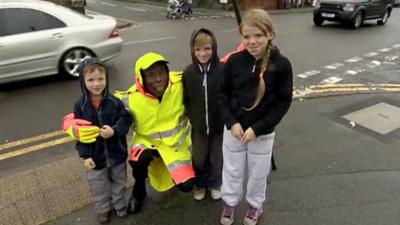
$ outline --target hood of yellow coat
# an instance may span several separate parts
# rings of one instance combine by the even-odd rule
[[[168,63],[165,58],[161,55],[157,53],[151,52],[150,52],[143,55],[136,61],[135,68],[135,72],[137,81],[141,84],[139,85],[143,85],[143,76],[141,73],[142,71],[147,69],[155,63],[158,62],[163,62]]]

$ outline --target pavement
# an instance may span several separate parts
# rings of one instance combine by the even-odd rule
[[[398,210],[400,206],[400,165],[399,142],[400,129],[382,135],[355,122],[343,118],[344,115],[382,103],[400,107],[399,94],[384,94],[350,95],[306,99],[301,101],[294,101],[292,107],[277,131],[274,153],[278,169],[270,175],[264,215],[259,225],[309,225],[316,224],[337,225],[349,224],[366,225],[398,225],[400,220]],[[152,192],[149,188],[150,194],[142,213],[130,216],[124,219],[113,217],[110,224],[166,225],[189,224],[193,225],[218,224],[222,203],[209,200],[195,202],[190,194],[183,194],[176,190],[162,194]],[[83,224],[98,224],[91,205],[47,224],[52,225]],[[248,205],[243,200],[237,211],[237,223],[239,225]],[[392,117],[388,116],[382,120],[392,119],[399,129],[400,113]],[[372,112],[368,117],[372,120],[376,119],[376,127],[385,122],[375,118],[377,112]],[[380,115],[390,114],[387,110],[383,110]],[[360,123],[366,122],[360,116]]]
[[[319,86],[315,89],[299,90],[294,91],[295,98],[289,112],[277,129],[274,150],[274,154],[278,169],[270,174],[264,213],[259,225],[398,225],[400,220],[400,163],[400,121],[400,85],[380,87],[370,84],[362,87],[343,84],[343,89],[326,86],[325,90]],[[0,177],[0,225],[35,225],[39,224],[58,225],[91,225],[97,223],[84,173],[82,162],[74,153],[68,157]],[[148,188],[149,194],[142,213],[130,215],[123,220],[113,215],[110,224],[167,225],[181,224],[188,225],[218,224],[222,202],[208,199],[200,202],[193,201],[191,193],[182,193],[174,189],[164,193],[157,193]],[[247,208],[245,199],[237,207],[236,220],[235,224],[240,224]],[[131,189],[133,181],[128,171],[128,194]],[[73,148],[73,142],[68,142],[66,147]]]
[[[311,225],[315,224],[338,225],[398,225],[400,220],[400,181],[399,165],[400,108],[400,93],[365,94],[324,97],[300,98],[294,101],[289,112],[277,129],[274,152],[278,170],[270,174],[264,215],[259,225]],[[39,167],[0,178],[0,224],[8,225],[15,224],[40,224],[45,223],[49,225],[91,225],[97,223],[84,175],[82,163],[75,155]],[[142,213],[131,215],[124,219],[120,219],[113,215],[110,224],[167,225],[188,224],[193,225],[218,224],[222,203],[207,199],[201,202],[195,202],[190,193],[183,194],[176,190],[163,193],[157,193],[148,188],[150,193]],[[242,200],[237,209],[236,224],[240,224],[248,205]],[[353,116],[361,109],[365,110],[349,120],[346,115]],[[127,186],[130,191],[132,183],[131,175]]]
[[[223,10],[225,9],[195,7],[193,9],[194,13],[188,16],[181,18],[185,20],[202,19],[210,19],[231,18],[235,18],[235,15],[233,11]],[[284,14],[301,13],[309,13],[313,11],[314,7],[305,7],[303,8],[299,8],[277,9],[272,9],[268,11],[270,15]],[[115,18],[117,19],[117,28],[122,29],[140,24],[134,21],[119,18]],[[129,1],[137,3],[150,4],[164,7],[165,3],[156,2],[141,0],[124,0]]]

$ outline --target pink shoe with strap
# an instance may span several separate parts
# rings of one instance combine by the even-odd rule
[[[221,225],[232,225],[234,221],[234,207],[228,205],[224,203],[223,208],[223,209],[220,220]]]
[[[255,208],[250,206],[249,210],[247,212],[245,217],[243,221],[243,225],[256,225],[258,223],[259,219],[263,212],[264,211],[260,208]]]

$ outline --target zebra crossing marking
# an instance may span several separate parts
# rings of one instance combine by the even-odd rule
[[[392,48],[381,48],[383,49],[379,49],[378,51],[383,52],[388,52],[392,50]]]
[[[333,63],[333,64],[325,66],[324,68],[332,70],[336,69],[345,65],[341,63]]]
[[[360,57],[353,57],[351,58],[350,58],[344,61],[347,63],[353,63],[358,62],[364,59]]]
[[[375,68],[383,64],[379,61],[377,60],[373,60],[366,65],[371,68]]]
[[[375,52],[370,52],[363,55],[366,57],[373,57],[379,55],[379,53]]]
[[[309,78],[307,77],[313,76],[320,73],[320,71],[314,70],[310,70],[312,71],[308,71],[301,74],[298,74],[297,77],[305,79],[303,78]]]
[[[352,70],[348,70],[344,73],[346,74],[353,75],[353,76],[359,73],[360,72]]]
[[[400,48],[400,44],[395,44],[391,46],[394,48]]]
[[[320,82],[320,84],[334,84],[339,82],[343,80],[342,78],[334,76],[332,76],[330,77],[325,79]]]

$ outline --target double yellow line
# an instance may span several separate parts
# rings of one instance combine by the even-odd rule
[[[339,95],[358,94],[381,93],[389,93],[400,92],[400,84],[331,84],[327,85],[314,85],[294,90],[293,95],[293,99],[313,98]],[[60,131],[55,131],[7,143],[0,145],[0,161],[43,149],[58,145],[72,141],[72,138],[66,136],[63,131],[59,130]],[[33,143],[40,142],[42,143],[32,145],[27,147],[18,148],[16,147],[33,144]]]
[[[63,131],[59,130],[60,131],[55,131],[35,136],[32,137],[11,142],[0,145],[0,161],[22,155],[28,153],[36,151],[50,147],[62,144],[73,140],[69,137],[66,137]],[[55,139],[38,144],[13,150],[11,149],[17,148],[15,147],[26,145],[56,137],[59,136],[64,136],[60,138]],[[11,150],[7,152],[7,150]]]
[[[313,85],[309,86],[299,89],[295,89],[293,92],[293,99],[313,98],[322,97],[342,95],[361,94],[384,93],[393,93],[400,92],[400,84],[326,84],[324,85]]]

